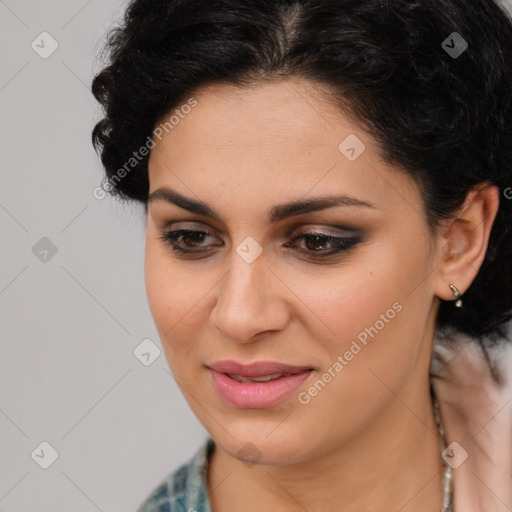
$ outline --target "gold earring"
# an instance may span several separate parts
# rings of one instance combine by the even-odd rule
[[[459,308],[463,306],[462,305],[461,295],[457,288],[452,284],[449,285],[453,293],[456,300],[455,302],[455,306]]]

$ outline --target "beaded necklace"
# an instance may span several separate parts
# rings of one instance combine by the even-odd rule
[[[443,502],[442,505],[441,512],[454,512],[453,505],[453,478],[452,467],[443,459],[444,473],[442,483]],[[434,408],[434,414],[437,426],[440,436],[440,447],[442,453],[447,448],[445,432],[441,418],[439,404],[432,385],[431,386],[431,395]]]

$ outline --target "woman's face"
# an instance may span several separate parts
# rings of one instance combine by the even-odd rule
[[[216,219],[205,210],[196,213],[165,199],[161,192],[148,202],[145,278],[149,304],[171,370],[192,410],[219,446],[234,457],[259,459],[260,463],[288,463],[308,460],[385,425],[390,411],[410,414],[427,387],[430,347],[438,301],[434,294],[435,260],[423,215],[422,198],[413,180],[381,161],[369,136],[316,94],[315,86],[297,79],[243,90],[222,84],[204,88],[178,113],[151,151],[149,165],[150,193],[166,188],[188,199],[190,205],[201,201],[218,214]],[[208,367],[227,359],[244,365],[264,361],[296,366],[298,374],[267,383],[241,383]],[[354,199],[309,211],[281,206],[331,196],[346,196]],[[173,252],[170,240],[180,246],[190,254]],[[178,233],[161,240],[164,232],[194,231]],[[288,373],[271,367],[262,373]]]

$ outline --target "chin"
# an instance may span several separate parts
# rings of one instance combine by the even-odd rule
[[[241,427],[239,433],[236,428],[225,427],[229,434],[223,431],[213,438],[218,446],[232,457],[244,462],[249,466],[254,464],[263,465],[284,465],[299,462],[306,457],[304,442],[300,440],[305,438],[298,433],[292,435],[284,429],[280,432],[278,426],[274,432],[271,432],[275,425],[270,429],[266,427],[260,431],[255,428],[249,429]]]

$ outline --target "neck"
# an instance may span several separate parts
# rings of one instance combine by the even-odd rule
[[[411,385],[391,401],[381,417],[370,426],[339,446],[331,446],[302,462],[286,465],[256,465],[249,467],[216,446],[210,462],[208,480],[212,510],[218,512],[235,509],[253,512],[269,509],[276,512],[329,510],[387,512],[395,510],[402,512],[437,512],[441,511],[442,495],[441,487],[443,470],[439,447],[439,438],[428,386],[423,386],[420,392]]]

